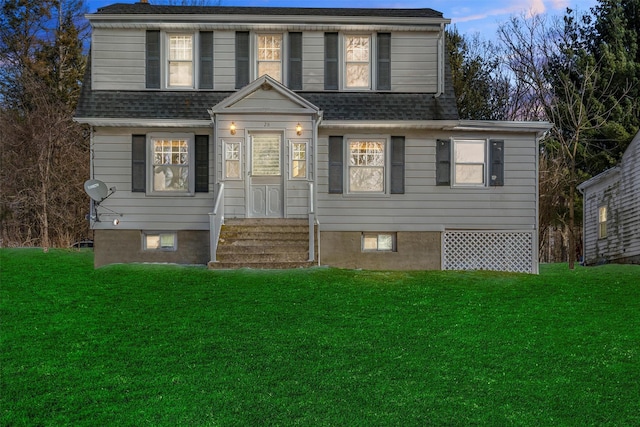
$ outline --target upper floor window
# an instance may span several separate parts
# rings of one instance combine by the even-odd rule
[[[344,40],[345,64],[345,87],[351,89],[369,89],[371,86],[370,78],[371,72],[371,37],[367,35],[345,35]]]
[[[145,85],[147,89],[191,89],[195,88],[204,89],[213,89],[213,31],[202,31],[194,33],[167,33],[156,30],[147,30],[145,44]]]
[[[168,87],[193,87],[194,79],[194,70],[193,55],[194,46],[192,34],[170,34],[168,37]]]
[[[335,32],[326,32],[324,36],[324,90],[338,90],[342,89],[351,90],[391,90],[391,33],[361,34],[342,34]]]
[[[257,63],[258,77],[266,74],[278,81],[282,83],[282,34],[266,34],[257,36]]]

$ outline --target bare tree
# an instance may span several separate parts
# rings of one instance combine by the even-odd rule
[[[615,93],[610,81],[602,76],[603,63],[587,51],[571,11],[563,19],[549,20],[543,15],[527,18],[523,16],[514,17],[499,29],[499,37],[505,47],[507,65],[518,82],[517,96],[522,98],[520,104],[524,117],[545,119],[554,124],[542,147],[544,161],[540,187],[546,192],[542,195],[555,203],[564,203],[566,206],[556,206],[555,215],[566,212],[569,241],[568,259],[569,267],[573,270],[576,257],[575,207],[577,202],[576,186],[582,178],[578,166],[588,160],[592,153],[589,135],[604,126],[618,102],[610,102]],[[561,190],[565,198],[551,198],[547,192]],[[628,89],[622,91],[624,98]],[[541,227],[549,227],[548,222]]]
[[[6,60],[0,74],[0,146],[2,153],[2,167],[0,171],[0,214],[2,237],[2,245],[66,246],[75,239],[86,236],[89,230],[82,211],[87,205],[86,196],[82,194],[82,183],[88,176],[88,138],[83,128],[72,120],[85,60],[82,50],[82,32],[75,22],[82,10],[80,0],[57,1],[37,0],[5,0],[2,5],[2,17],[0,23],[0,48]]]

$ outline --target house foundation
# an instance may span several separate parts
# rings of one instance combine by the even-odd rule
[[[99,267],[107,264],[136,262],[145,263],[165,263],[205,265],[209,260],[209,231],[188,230],[176,232],[176,243],[175,250],[143,250],[143,234],[141,230],[95,230],[94,241],[94,266]]]
[[[396,239],[394,251],[369,251],[363,249],[363,233],[357,232],[324,231],[320,233],[320,254],[321,264],[341,268],[355,268],[371,270],[441,270],[441,232],[395,232]]]

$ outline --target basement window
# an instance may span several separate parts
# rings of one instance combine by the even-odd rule
[[[148,251],[175,251],[177,248],[177,237],[176,233],[170,232],[168,233],[164,232],[160,233],[148,232],[144,232],[143,235],[143,250]]]
[[[396,243],[396,233],[362,233],[362,252],[397,252]]]

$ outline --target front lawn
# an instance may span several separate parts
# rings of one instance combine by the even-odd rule
[[[277,425],[334,426],[515,425],[640,425],[640,266],[606,266],[568,270],[566,265],[542,265],[540,276],[483,272],[378,272],[315,268],[310,270],[213,272],[202,268],[159,265],[115,265],[93,270],[91,251],[1,249],[0,254],[0,425],[237,426]]]

